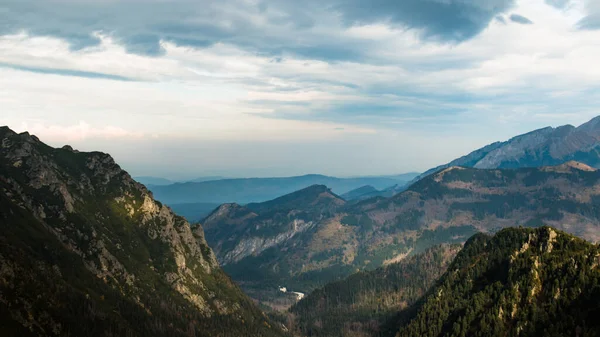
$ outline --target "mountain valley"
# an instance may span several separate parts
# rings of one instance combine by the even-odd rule
[[[466,166],[445,166],[431,170],[409,186],[391,185],[385,188],[362,184],[340,195],[324,184],[314,184],[267,201],[241,203],[189,203],[173,209],[189,218],[207,214],[200,222],[193,225],[153,198],[153,193],[130,177],[108,154],[50,147],[28,133],[18,134],[5,127],[0,128],[2,151],[0,170],[0,314],[0,332],[30,336],[94,335],[167,336],[332,336],[373,337],[531,335],[564,335],[571,330],[582,336],[595,336],[599,330],[591,318],[599,313],[594,301],[598,299],[600,222],[600,171],[588,163],[568,161],[552,166],[483,168]],[[557,323],[557,317],[569,317],[568,321]]]
[[[257,288],[267,289],[282,285],[307,293],[316,288],[361,270],[371,270],[422,251],[436,244],[465,242],[470,236],[478,232],[493,233],[503,228],[514,226],[536,227],[549,225],[595,242],[600,240],[600,198],[600,172],[584,164],[571,162],[553,167],[512,169],[482,169],[451,167],[429,176],[412,185],[405,191],[390,198],[377,197],[350,204],[324,186],[316,185],[266,203],[250,204],[243,206],[235,204],[222,205],[203,221],[207,239],[226,271],[249,292],[256,293]]]

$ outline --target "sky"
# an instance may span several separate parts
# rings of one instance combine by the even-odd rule
[[[579,125],[599,114],[600,90],[600,0],[223,0],[0,0],[0,123],[18,131],[28,131],[52,146],[70,145],[82,151],[96,150],[110,153],[130,174],[182,179],[208,175],[244,177],[297,175],[315,173],[343,176],[390,174],[424,170],[451,160],[487,144],[546,126]]]

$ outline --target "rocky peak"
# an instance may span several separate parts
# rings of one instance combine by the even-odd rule
[[[272,212],[275,211],[281,212],[290,210],[311,211],[319,210],[325,208],[336,207],[344,205],[345,201],[340,197],[335,194],[325,185],[313,185],[300,190],[299,190],[278,198],[268,201],[260,203],[252,203],[247,205],[248,208],[259,213],[268,210]]]
[[[76,153],[79,153],[79,151],[74,149],[73,148],[72,146],[68,145],[64,145],[61,149]]]
[[[14,134],[16,133],[7,126],[0,126],[0,138],[4,138]]]
[[[464,167],[456,166],[450,166],[440,171],[434,175],[434,180],[437,182],[442,182],[444,178],[445,175],[450,172],[457,170],[462,170],[466,169]]]
[[[596,138],[600,138],[600,116],[598,116],[581,125],[577,128],[578,131],[582,131]]]
[[[245,221],[253,218],[258,215],[246,207],[235,203],[228,203],[221,205],[217,208],[202,221],[203,226],[207,230],[224,223],[232,225],[243,223]]]
[[[575,131],[577,131],[575,127],[571,125],[564,125],[558,127],[554,129],[554,131],[551,135],[552,138],[562,138],[569,135],[570,134]]]
[[[554,133],[555,129],[551,127],[546,127],[512,138],[503,146],[492,151],[474,165],[474,167],[483,169],[500,167],[505,160],[514,160],[516,161],[528,151],[537,147],[546,142],[550,136]]]
[[[414,182],[450,166],[457,166],[472,167],[481,169],[538,167],[558,165],[570,160],[576,160],[594,167],[600,167],[600,156],[597,151],[600,146],[600,115],[586,123],[576,128],[571,125],[566,125],[555,128],[547,127],[532,131],[512,138],[507,141],[494,143],[474,151],[449,163],[429,170],[412,181]]]

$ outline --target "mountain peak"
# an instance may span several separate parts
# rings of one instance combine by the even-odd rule
[[[316,184],[272,200],[260,203],[252,203],[247,205],[247,207],[259,213],[265,210],[275,211],[292,210],[292,209],[305,211],[309,210],[333,207],[344,205],[346,203],[342,198],[332,192],[327,186]]]
[[[246,207],[235,203],[227,203],[219,206],[202,221],[205,230],[210,230],[215,226],[219,224],[226,223],[234,225],[241,223],[257,216],[253,211]]]
[[[573,168],[574,169],[587,172],[592,172],[596,171],[596,169],[591,167],[590,166],[580,162],[574,161],[569,161],[565,163],[560,165],[554,166],[544,167],[543,170],[549,171],[560,172],[565,172],[563,173],[571,172]]]
[[[16,133],[7,126],[0,126],[0,137],[4,138],[5,137],[16,134]]]
[[[7,126],[2,126],[0,129],[0,138],[2,142],[2,148],[8,148],[12,142],[17,142],[38,143],[42,143],[37,136],[32,135],[28,132],[17,133],[11,129]]]
[[[457,170],[464,170],[465,168],[466,167],[456,166],[450,166],[436,173],[435,172],[434,179],[437,182],[441,182],[443,179],[444,175],[450,172]]]
[[[331,189],[329,189],[326,185],[318,184],[314,184],[298,191],[291,193],[300,193],[298,194],[305,193],[324,193],[331,192],[332,194]]]
[[[600,138],[600,116],[598,116],[581,125],[576,130],[581,131],[586,133],[598,139]]]
[[[360,199],[365,196],[374,193],[378,192],[378,190],[374,187],[370,185],[365,185],[345,193],[341,196],[343,199],[347,200]]]
[[[503,142],[496,142],[481,148],[448,163],[429,170],[414,180],[414,182],[450,166],[457,166],[472,167],[482,169],[535,167],[558,165],[570,160],[576,160],[595,167],[600,167],[600,157],[598,149],[600,148],[600,116],[599,116],[576,128],[571,125],[565,125],[554,128],[546,127],[513,137]]]

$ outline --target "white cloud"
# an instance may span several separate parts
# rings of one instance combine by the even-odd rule
[[[318,142],[324,148],[339,149],[330,142],[348,141],[348,156],[339,155],[339,166],[349,166],[354,156],[368,156],[390,170],[399,168],[406,158],[416,161],[409,169],[422,168],[464,154],[465,150],[548,124],[579,123],[596,114],[594,103],[600,96],[600,70],[595,59],[600,53],[600,30],[578,30],[577,24],[590,13],[591,5],[576,0],[562,10],[548,5],[543,0],[520,0],[513,11],[534,21],[533,25],[493,22],[479,36],[459,44],[447,44],[419,39],[419,32],[395,28],[384,21],[360,26],[346,26],[335,13],[314,13],[315,24],[301,29],[286,21],[286,14],[279,8],[267,8],[263,13],[247,12],[234,6],[226,10],[232,17],[220,23],[220,28],[231,29],[242,15],[253,23],[253,38],[266,40],[259,44],[231,39],[197,48],[179,46],[174,42],[161,41],[164,54],[157,56],[132,55],[111,33],[97,33],[100,45],[72,51],[67,42],[55,37],[34,37],[25,33],[0,36],[0,123],[30,131],[58,143],[105,144],[109,141],[170,140],[208,143],[218,148],[230,143],[256,144],[271,141],[296,144]],[[359,53],[357,57],[330,59],[301,51],[330,47],[336,52]],[[271,43],[276,47],[287,41],[290,45],[280,54],[258,49]],[[432,148],[415,151],[404,145],[415,140]],[[359,147],[354,138],[367,143]],[[425,152],[432,160],[420,157]],[[307,152],[302,160],[311,160]]]

